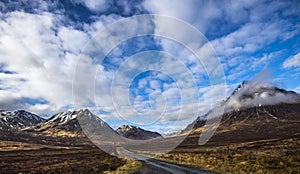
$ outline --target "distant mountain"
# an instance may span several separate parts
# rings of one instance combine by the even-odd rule
[[[144,140],[156,138],[161,137],[161,135],[159,133],[146,130],[143,129],[135,126],[127,125],[123,125],[123,126],[118,128],[116,131],[118,134],[123,136],[124,137],[131,139],[140,140]]]
[[[225,108],[225,112],[222,116],[222,120],[218,129],[212,139],[219,141],[234,140],[236,141],[261,139],[270,138],[283,138],[296,136],[300,136],[300,132],[299,128],[300,124],[300,95],[292,91],[288,91],[276,87],[270,84],[245,81],[235,89],[232,93],[221,105]],[[198,117],[193,123],[187,126],[188,127],[181,132],[186,132],[190,130],[193,132],[201,132],[206,122],[206,119],[210,113],[209,111],[206,115]]]
[[[25,131],[37,132],[52,136],[57,136],[78,137],[85,137],[84,133],[78,120],[79,117],[83,117],[81,118],[87,117],[93,120],[93,123],[98,124],[103,127],[105,127],[110,130],[112,130],[109,125],[97,116],[90,112],[89,110],[85,109],[79,109],[81,110],[76,110],[72,111],[62,112],[54,115],[47,120],[43,122],[38,124],[35,126],[28,129],[24,130]]]
[[[44,121],[45,119],[32,113],[23,110],[19,110],[17,111],[12,111],[14,112],[8,111],[1,111],[0,114],[0,130],[15,130],[22,129],[27,127],[32,126]]]

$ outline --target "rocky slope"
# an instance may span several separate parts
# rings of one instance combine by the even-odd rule
[[[255,82],[249,82],[245,81],[220,105],[226,109],[223,115],[222,113],[222,119],[220,124],[211,141],[219,142],[223,143],[229,141],[231,142],[236,141],[238,142],[243,141],[243,142],[256,140],[276,138],[284,138],[299,137],[300,133],[299,129],[300,123],[300,95],[292,91],[288,91],[276,87],[270,84],[267,84]],[[209,111],[206,115],[198,117],[195,121],[186,128],[183,132],[187,132],[188,130],[192,130],[192,134],[196,132],[201,132],[208,116],[210,113]]]

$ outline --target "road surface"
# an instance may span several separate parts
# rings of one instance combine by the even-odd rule
[[[214,174],[216,173],[204,170],[194,168],[173,163],[163,161],[149,158],[146,157],[138,154],[133,153],[123,148],[118,148],[118,151],[123,154],[130,157],[140,161],[143,162],[146,167],[151,170],[151,174],[154,171],[158,173],[169,174]]]

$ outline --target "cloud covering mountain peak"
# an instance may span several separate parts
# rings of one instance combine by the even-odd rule
[[[274,84],[266,82],[252,81],[245,81],[240,85],[239,85],[227,99],[225,103],[227,110],[237,110],[242,108],[246,108],[265,105],[272,105],[282,103],[288,103],[295,102],[300,100],[300,95],[293,91],[287,91],[283,89],[276,87]]]

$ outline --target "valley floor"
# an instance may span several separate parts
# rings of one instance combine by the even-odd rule
[[[140,167],[138,162],[130,160],[123,160],[112,156],[102,151],[98,148],[93,146],[83,146],[79,147],[63,146],[43,145],[9,141],[0,141],[0,173],[102,173],[106,171],[106,173],[126,173],[135,169],[135,166]]]
[[[223,173],[295,173],[300,173],[300,140],[296,138],[292,138],[288,139],[283,139],[263,140],[244,143],[238,143],[220,146],[212,146],[210,143],[202,147],[182,146],[167,154],[162,155],[158,157],[159,159],[180,164],[188,165],[190,166]]]
[[[204,146],[197,146],[194,144],[184,144],[175,149],[171,152],[157,157],[161,160],[222,173],[300,173],[300,139],[296,138],[290,138],[288,139],[277,139],[261,140],[250,142],[231,143],[228,145],[221,145],[215,146],[212,141]],[[131,159],[121,159],[112,156],[91,145],[74,146],[50,145],[10,141],[0,141],[0,173],[113,173],[117,174],[122,173],[151,173],[156,172],[145,166],[143,167],[142,163]],[[192,142],[190,139],[186,141]]]

